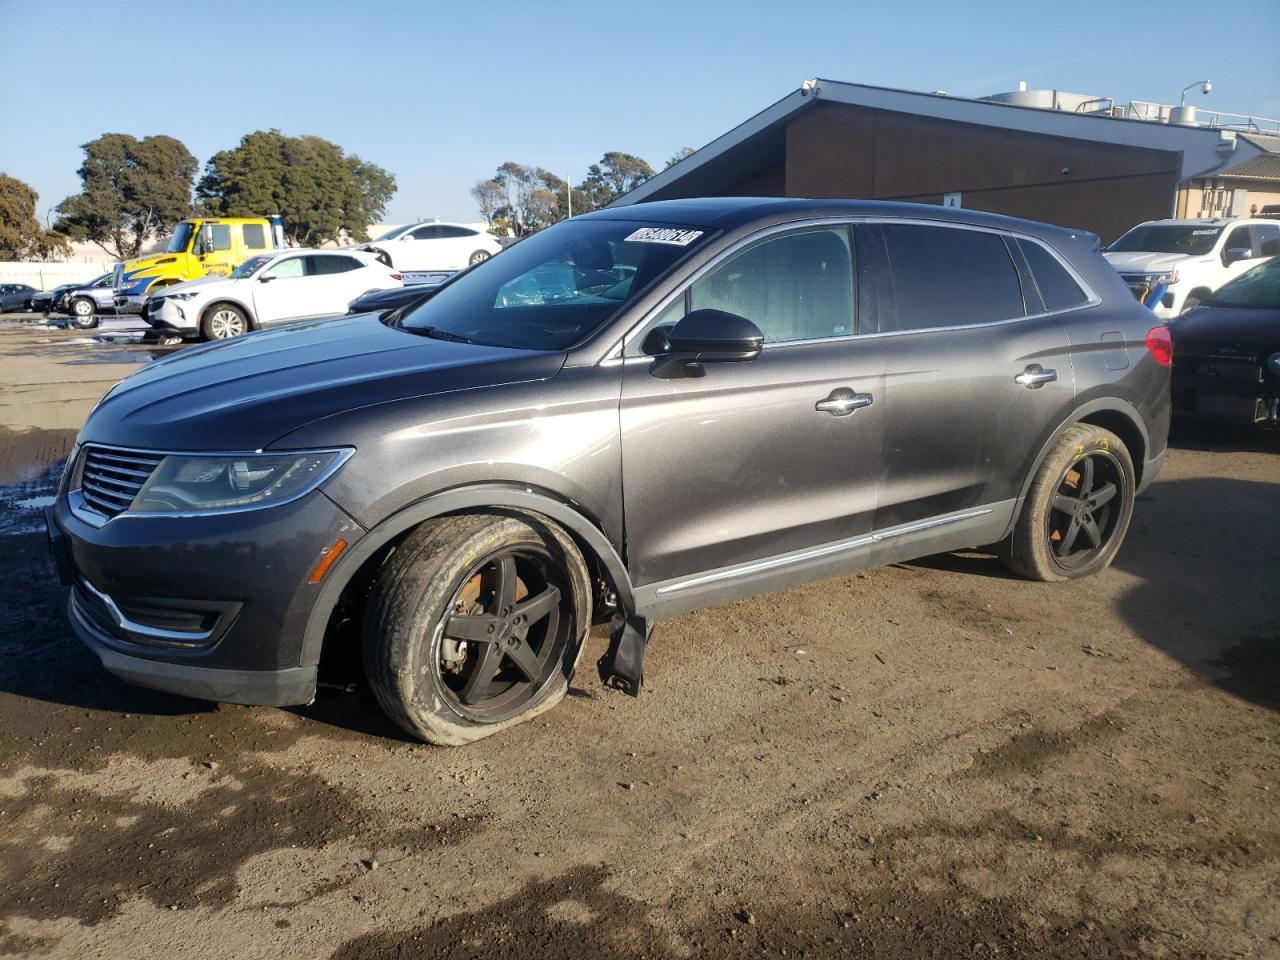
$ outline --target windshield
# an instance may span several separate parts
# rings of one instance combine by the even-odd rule
[[[1210,253],[1223,228],[1213,227],[1199,227],[1187,225],[1140,225],[1129,231],[1107,249],[1113,252],[1149,252],[1194,255],[1204,255]]]
[[[389,240],[394,238],[413,227],[417,224],[409,224],[394,228],[375,238],[375,242]]]
[[[1254,268],[1223,286],[1204,302],[1212,306],[1246,307],[1280,309],[1280,257]]]
[[[402,327],[493,346],[561,351],[601,327],[671,266],[707,241],[707,231],[668,225],[653,226],[633,221],[569,220],[526,239],[446,284],[435,296],[406,313],[400,323]]]
[[[229,276],[230,279],[243,279],[252,275],[273,259],[273,255],[260,255],[249,258],[236,267]]]
[[[177,224],[175,231],[166,249],[167,253],[176,253],[185,252],[189,245],[194,229],[194,224],[185,220]]]

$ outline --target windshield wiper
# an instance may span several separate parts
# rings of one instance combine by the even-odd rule
[[[431,326],[416,328],[401,328],[406,330],[436,339],[459,343],[474,344],[475,341],[460,335]]]

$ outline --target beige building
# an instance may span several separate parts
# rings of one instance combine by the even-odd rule
[[[1192,109],[1133,102],[1121,106],[1109,98],[1024,89],[977,100],[815,79],[617,200],[615,205],[702,195],[749,195],[900,200],[959,206],[1086,229],[1110,242],[1137,222],[1180,215],[1209,216],[1222,207],[1243,216],[1251,206],[1273,202],[1280,122],[1197,113]],[[1256,133],[1260,123],[1274,125],[1274,134]]]

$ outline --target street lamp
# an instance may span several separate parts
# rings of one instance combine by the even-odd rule
[[[1182,90],[1180,102],[1179,106],[1184,106],[1187,93],[1197,86],[1201,87],[1201,94],[1208,95],[1212,90],[1212,83],[1208,80],[1198,81],[1188,85]]]

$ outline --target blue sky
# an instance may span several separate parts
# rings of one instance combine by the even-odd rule
[[[40,193],[40,215],[78,188],[79,145],[105,132],[173,135],[203,161],[257,128],[323,136],[395,173],[400,186],[385,219],[474,219],[468,188],[506,159],[544,166],[577,182],[603,151],[617,149],[642,155],[658,168],[680,147],[702,145],[814,76],[974,97],[1014,88],[1017,83],[1133,99],[1175,102],[1183,85],[1207,78],[1215,85],[1210,96],[1193,95],[1198,106],[1280,117],[1280,0],[1232,0],[1229,17],[1211,15],[1204,2],[860,2],[563,2],[402,3],[371,0],[183,3],[63,2],[59,0],[0,0],[0,52],[5,76],[0,106],[0,169],[29,183]]]

